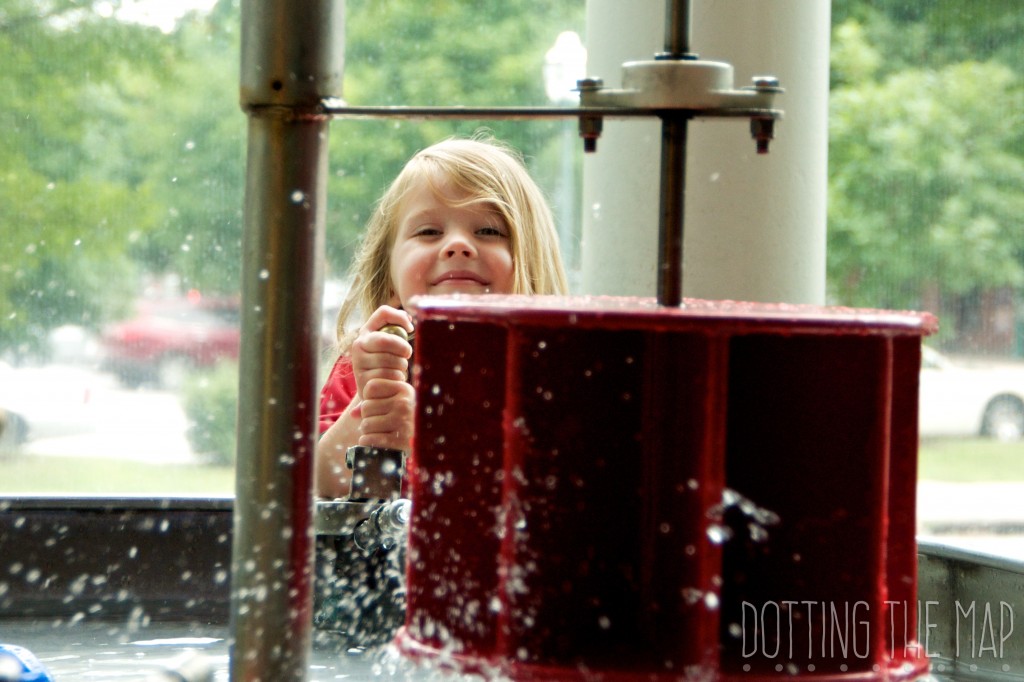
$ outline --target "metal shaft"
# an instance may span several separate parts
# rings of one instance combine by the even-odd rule
[[[233,680],[305,680],[311,648],[313,557],[312,514],[313,453],[316,430],[316,389],[319,309],[312,302],[320,300],[319,269],[322,261],[323,203],[326,150],[325,123],[295,124],[273,114],[250,118],[243,280],[243,332],[240,362],[239,423],[234,530],[232,605],[233,649],[231,667]]]
[[[686,175],[686,162],[689,113],[684,111],[662,113],[661,178],[659,230],[657,301],[663,306],[677,306],[682,302],[683,251]],[[690,4],[688,0],[666,0],[665,58],[681,59],[690,52]]]
[[[306,680],[312,641],[313,527],[312,473],[316,434],[317,368],[327,173],[328,119],[318,107],[322,97],[341,95],[344,0],[309,0],[298,5],[288,0],[243,0],[241,103],[249,118],[242,295],[243,306],[239,393],[239,424],[232,564],[232,645],[230,671],[232,680]]]
[[[690,53],[691,27],[691,9],[689,0],[666,0],[665,43],[665,57],[670,58],[680,58]]]
[[[662,116],[661,176],[658,261],[658,282],[657,299],[659,304],[666,306],[678,306],[682,300],[683,251],[687,138],[689,117],[685,113],[667,113]]]

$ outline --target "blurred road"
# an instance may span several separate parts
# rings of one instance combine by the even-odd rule
[[[187,420],[177,395],[168,392],[140,389],[125,389],[110,375],[79,367],[51,365],[47,367],[7,369],[0,373],[0,405],[20,413],[29,422],[29,439],[21,448],[22,453],[43,456],[64,456],[132,459],[157,463],[190,463],[196,461],[186,438]]]

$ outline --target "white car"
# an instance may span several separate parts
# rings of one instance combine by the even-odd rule
[[[0,450],[7,451],[15,450],[25,441],[92,431],[92,397],[97,381],[95,373],[79,368],[53,365],[34,367],[13,367],[0,360],[0,418],[5,423],[0,433]]]
[[[919,428],[921,437],[959,437],[984,436],[1006,441],[1018,440],[1024,436],[1024,364],[992,364],[956,362],[926,345],[923,349],[920,386]]]

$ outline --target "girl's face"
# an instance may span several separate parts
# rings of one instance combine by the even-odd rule
[[[440,185],[436,195],[428,183],[420,182],[409,193],[401,205],[391,255],[391,279],[397,292],[398,301],[390,301],[395,305],[404,305],[415,295],[463,293],[471,294],[494,293],[505,294],[513,292],[514,268],[509,227],[500,212],[484,203],[455,207],[469,196],[445,183]]]

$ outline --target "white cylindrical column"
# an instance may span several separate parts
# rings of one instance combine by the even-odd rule
[[[761,301],[824,303],[827,172],[827,128],[830,4],[800,0],[693,0],[691,48],[704,59],[727,62],[735,66],[736,87],[749,84],[754,75],[769,74],[778,77],[786,92],[775,101],[785,111],[769,155],[758,157],[745,119],[696,119],[689,126],[683,293],[688,297]],[[584,164],[582,284],[583,293],[653,296],[656,290],[660,121],[607,121],[596,152]],[[587,32],[590,74],[603,77],[608,87],[619,87],[621,62],[647,58],[663,49],[665,5],[659,1],[628,5],[611,0],[589,0]]]
[[[655,272],[657,263],[661,125],[657,119],[604,120],[604,130],[594,154],[586,154],[583,165],[581,271],[582,294],[653,296],[656,288]],[[663,49],[664,4],[650,0],[628,4],[618,0],[588,0],[586,29],[588,52],[587,74],[602,77],[606,87],[621,88],[621,63],[641,58],[646,59]]]

